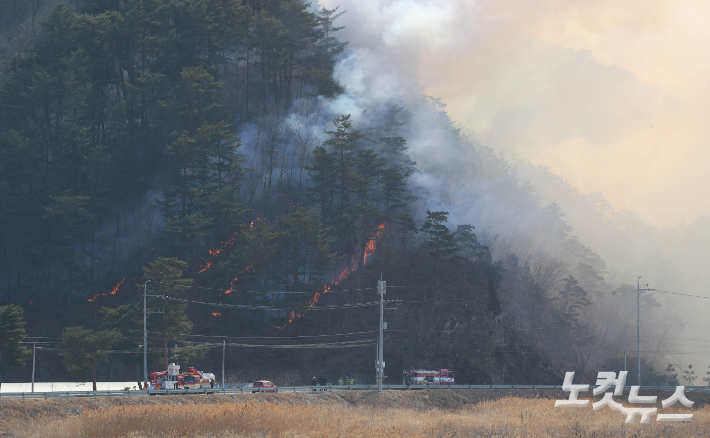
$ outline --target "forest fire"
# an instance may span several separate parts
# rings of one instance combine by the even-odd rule
[[[368,241],[365,247],[362,260],[364,265],[370,256],[375,252],[378,240],[380,239],[385,228],[385,223],[381,223],[378,227],[374,237]],[[346,279],[348,275],[355,271],[357,268],[356,258],[354,258],[350,265],[339,272],[339,273],[333,280],[332,285],[336,285]],[[310,308],[317,304],[322,295],[329,292],[331,288],[331,285],[324,285],[322,289],[317,290],[313,296],[306,305]],[[307,313],[308,309],[300,313],[291,310],[289,318],[283,326],[274,326],[275,328],[282,329],[297,319],[302,317]]]
[[[365,264],[370,256],[375,252],[376,248],[376,242],[381,236],[385,228],[385,223],[383,223],[378,226],[376,234],[373,239],[369,240],[365,248],[363,259],[363,264]]]
[[[89,302],[93,302],[100,296],[104,296],[115,295],[117,292],[119,287],[125,282],[126,278],[125,276],[121,281],[118,282],[110,292],[106,293],[99,293],[95,294],[92,298],[88,299]]]
[[[231,246],[235,244],[235,237],[233,237],[226,241],[220,243],[220,247],[214,248],[209,249],[208,251],[211,256],[215,257],[221,253],[227,246]],[[197,272],[200,274],[210,269],[214,262],[207,262],[204,268],[203,268]],[[256,218],[255,220],[250,222],[249,229],[253,228],[254,224],[260,220],[260,218]],[[239,236],[239,233],[235,233],[235,236]]]

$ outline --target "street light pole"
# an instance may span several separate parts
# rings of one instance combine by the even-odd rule
[[[641,369],[640,360],[640,281],[641,275],[637,279],[637,357],[638,365],[637,374],[637,383],[640,387],[641,383],[641,374],[640,367]]]
[[[143,338],[143,342],[144,358],[143,362],[144,368],[144,384],[148,382],[147,363],[147,347],[148,349],[147,340],[147,284],[151,280],[147,280],[144,284],[144,288],[143,317],[144,329]]]
[[[641,275],[637,279],[637,357],[637,368],[638,376],[637,383],[640,387],[641,383],[641,373],[640,340],[640,293],[643,292],[655,291],[655,289],[648,288],[648,283],[644,289],[640,289],[640,281]]]
[[[32,379],[31,392],[35,393],[34,392],[35,372],[35,365],[36,347],[36,343],[33,343],[33,347],[32,374]]]
[[[378,391],[382,392],[382,385],[385,363],[383,359],[383,335],[385,323],[384,322],[383,315],[384,307],[383,309],[384,295],[386,292],[386,281],[378,280],[378,293],[380,297],[380,311],[379,320],[380,324],[379,331],[378,356],[377,365],[377,377]]]

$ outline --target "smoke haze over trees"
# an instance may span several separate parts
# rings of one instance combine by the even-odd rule
[[[263,1],[162,0],[113,2],[99,0],[42,7],[43,19],[20,9],[2,28],[32,26],[26,43],[4,45],[0,99],[0,294],[8,302],[25,306],[29,335],[59,337],[66,326],[122,331],[116,347],[135,355],[143,326],[135,308],[147,279],[153,313],[149,317],[151,371],[177,358],[211,371],[221,359],[220,335],[232,339],[227,368],[247,375],[261,369],[270,375],[291,373],[306,380],[315,367],[371,380],[372,331],[378,326],[373,287],[381,275],[388,283],[388,298],[401,300],[389,314],[386,347],[391,383],[399,383],[398,370],[409,367],[453,367],[460,382],[556,383],[567,368],[584,376],[632,344],[635,295],[619,272],[629,267],[590,248],[572,226],[584,201],[574,192],[562,198],[576,216],[569,219],[564,204],[530,184],[553,175],[536,167],[513,168],[507,160],[461,133],[439,100],[414,91],[399,71],[378,66],[378,56],[338,40],[344,9],[319,7],[295,0]],[[648,363],[665,370],[669,341],[679,328],[677,319],[652,296],[642,296],[642,307],[660,323],[643,325]],[[248,348],[248,337],[272,336],[289,345],[308,342],[324,334],[338,351]],[[128,355],[95,368],[102,378],[140,378],[139,359]],[[358,25],[347,21],[350,36]],[[572,190],[556,180],[558,190]]]

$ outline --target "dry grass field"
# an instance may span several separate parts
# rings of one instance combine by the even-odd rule
[[[454,409],[424,408],[419,409],[336,403],[295,403],[286,399],[247,398],[241,401],[219,401],[207,403],[128,405],[94,409],[61,418],[36,418],[20,431],[15,431],[14,435],[37,437],[307,437],[554,437],[665,437],[669,436],[696,437],[710,436],[710,406],[693,409],[694,421],[687,423],[656,423],[653,418],[650,424],[624,424],[625,417],[620,413],[607,409],[595,412],[590,408],[574,409],[555,408],[553,399],[509,396],[495,400],[478,402]],[[687,408],[677,408],[663,409],[664,413],[688,413]]]

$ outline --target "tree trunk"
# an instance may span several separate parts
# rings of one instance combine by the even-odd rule
[[[21,280],[23,259],[24,239],[22,235],[20,233],[20,244],[18,260],[17,271],[17,282],[18,290],[21,294]],[[8,277],[9,275],[10,274],[8,270]]]
[[[246,62],[246,79],[245,100],[246,118],[249,119],[249,98],[250,92],[249,94],[250,86],[250,47],[247,45],[249,44],[247,41]]]
[[[11,279],[10,272],[11,262],[9,247],[9,243],[10,242],[6,243],[6,260],[7,282],[7,303],[10,304],[11,302]]]
[[[71,253],[69,263],[68,291],[68,311],[70,311],[71,306],[71,302],[73,275],[73,269],[74,243],[72,239],[70,251]]]
[[[95,367],[95,360],[92,356],[91,361],[92,377],[93,387],[93,391],[96,392],[97,390],[97,383]]]
[[[61,262],[60,262],[57,267],[58,288],[58,300],[62,299],[61,298],[61,289],[62,285],[61,278],[62,275],[61,270]]]
[[[142,377],[140,371],[141,371],[140,366],[140,365],[136,363],[135,366],[136,377],[137,379],[136,381],[138,385],[138,390],[143,389]]]
[[[163,363],[163,370],[167,370],[168,368],[168,353],[167,338],[166,334],[163,334],[162,339],[162,343]]]
[[[92,281],[94,278],[94,264],[95,244],[95,232],[92,232],[91,251],[91,253],[90,258],[91,256],[90,265],[90,277]]]

